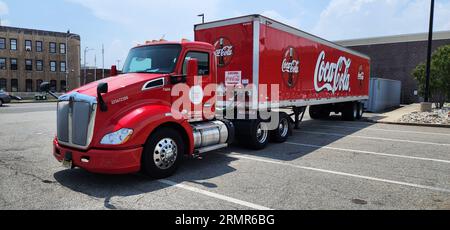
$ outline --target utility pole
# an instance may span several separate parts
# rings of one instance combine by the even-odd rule
[[[435,1],[433,0],[431,0],[430,19],[429,31],[428,44],[427,62],[426,71],[426,83],[425,102],[428,103],[430,102],[429,96],[430,98],[430,85],[431,65],[432,48],[433,36],[433,30],[434,10],[434,5]]]
[[[205,22],[205,14],[203,13],[196,16],[203,18],[202,19],[202,24],[206,23]]]
[[[90,49],[87,47],[85,47],[84,52],[84,76],[83,85],[87,84],[86,83],[87,75],[87,65],[86,56],[88,51],[94,50],[95,49]]]
[[[121,60],[117,60],[117,68],[119,71]]]
[[[97,62],[96,53],[94,56],[94,81],[97,81]]]
[[[65,73],[66,91],[70,90],[69,85],[69,80],[68,76],[70,72],[68,57],[69,49],[69,43],[68,45],[69,39],[70,39],[77,36],[78,35],[72,34],[71,35],[70,30],[68,30],[66,35],[65,50],[65,61],[66,69]]]
[[[104,55],[105,53],[104,48],[104,44],[102,44],[102,79],[106,78],[105,77],[105,62]]]

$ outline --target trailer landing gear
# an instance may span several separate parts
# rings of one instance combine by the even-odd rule
[[[299,128],[300,130],[300,125],[303,119],[306,112],[307,107],[294,107],[293,109],[294,115],[294,129],[298,130]]]

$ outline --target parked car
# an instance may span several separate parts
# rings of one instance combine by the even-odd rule
[[[11,101],[11,95],[10,97],[9,93],[5,92],[2,90],[0,90],[0,107],[4,104],[10,103]]]

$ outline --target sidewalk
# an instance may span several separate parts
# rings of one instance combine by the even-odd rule
[[[442,124],[436,124],[414,123],[410,123],[402,122],[400,121],[404,115],[406,115],[410,114],[414,112],[419,112],[420,110],[420,104],[413,104],[411,105],[406,105],[398,109],[389,112],[383,113],[369,113],[365,114],[365,119],[370,122],[378,123],[391,124],[406,125],[417,126],[440,127],[450,128],[450,125]]]

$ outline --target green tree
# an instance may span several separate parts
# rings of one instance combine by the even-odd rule
[[[450,102],[450,45],[439,47],[433,54],[431,63],[430,86],[430,95],[431,101],[435,103],[437,108],[443,108],[446,100]],[[419,84],[419,92],[421,96],[425,96],[426,80],[426,63],[421,63],[414,69],[412,74]]]

